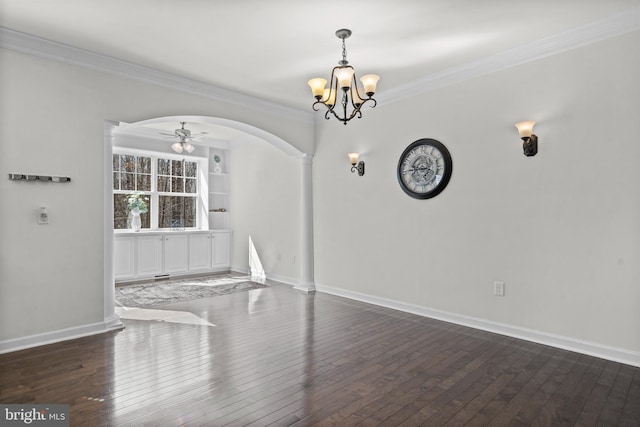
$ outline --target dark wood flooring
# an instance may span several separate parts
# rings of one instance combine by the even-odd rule
[[[281,284],[265,289],[163,306],[163,310],[186,310],[216,325],[204,326],[160,320],[124,320],[125,330],[0,355],[0,403],[69,403],[72,426],[226,426],[354,426],[464,426],[640,426],[640,369],[617,363],[319,293],[306,295]]]

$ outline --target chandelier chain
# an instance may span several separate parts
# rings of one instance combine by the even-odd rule
[[[347,64],[348,62],[346,58],[347,53],[346,49],[345,38],[342,38],[342,55],[343,59],[342,64]]]

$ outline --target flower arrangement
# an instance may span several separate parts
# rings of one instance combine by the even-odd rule
[[[131,193],[125,197],[125,201],[127,202],[127,206],[130,211],[136,210],[140,213],[144,213],[148,212],[148,208],[147,201],[149,200],[147,196],[140,192],[136,192]]]
[[[220,156],[216,154],[214,156],[214,161],[217,163],[219,163],[221,160]]]

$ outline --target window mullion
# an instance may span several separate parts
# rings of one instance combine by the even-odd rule
[[[158,156],[152,156],[151,169],[151,177],[152,181],[151,186],[151,204],[152,208],[151,225],[151,229],[157,230],[159,227],[159,223],[158,219],[159,215],[159,205],[157,187],[157,166]]]

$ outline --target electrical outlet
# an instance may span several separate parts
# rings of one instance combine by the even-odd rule
[[[494,295],[497,296],[504,296],[505,294],[505,284],[504,282],[496,281],[494,283]]]

